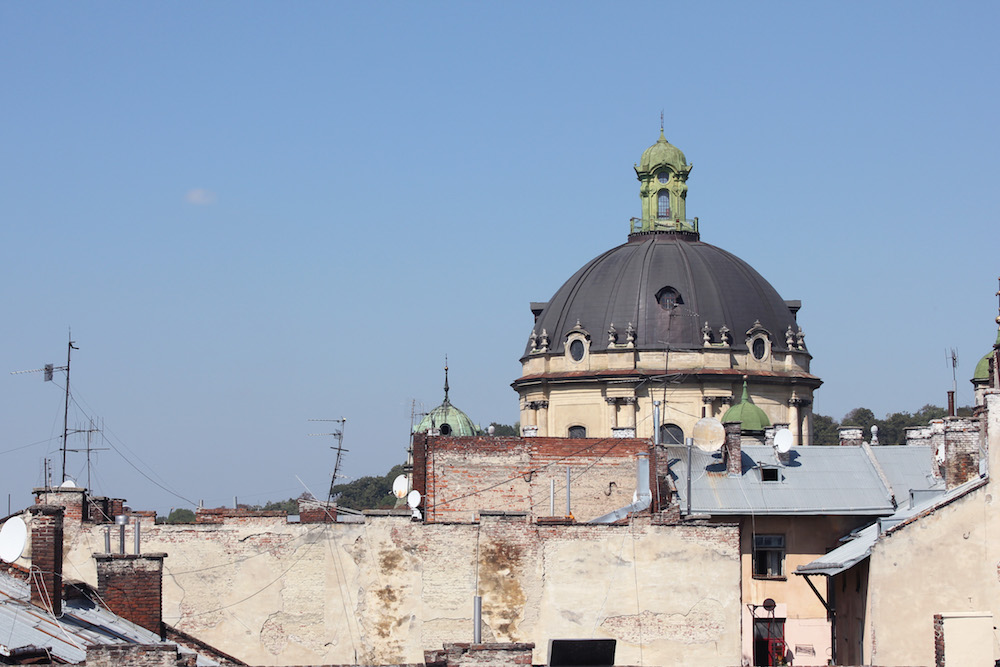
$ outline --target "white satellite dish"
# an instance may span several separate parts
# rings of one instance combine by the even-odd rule
[[[416,490],[411,490],[407,496],[407,502],[408,506],[412,509],[416,509],[419,505],[421,501],[421,494]]]
[[[725,441],[725,430],[722,424],[718,419],[712,418],[701,418],[696,423],[693,429],[693,434],[694,445],[704,452],[711,453],[719,450]]]
[[[495,426],[491,424],[488,428],[487,431],[489,436],[494,436],[495,432]]]
[[[71,479],[67,478],[60,486],[60,488],[76,488],[77,486],[76,482]]]
[[[0,531],[0,559],[8,563],[12,563],[18,559],[22,554],[26,543],[27,533],[26,526],[23,520],[19,517],[12,517],[6,521]]]
[[[403,499],[407,494],[407,489],[408,485],[406,475],[399,475],[394,479],[392,486],[392,493],[399,499]]]
[[[776,431],[774,438],[774,445],[778,452],[782,454],[789,452],[793,443],[793,437],[792,433],[789,429],[783,428]]]

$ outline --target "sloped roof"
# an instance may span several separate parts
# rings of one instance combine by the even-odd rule
[[[832,576],[849,569],[871,555],[872,549],[882,534],[927,512],[946,504],[980,486],[984,482],[979,477],[951,490],[937,494],[912,505],[906,504],[890,517],[882,518],[870,525],[856,531],[844,539],[846,543],[811,562],[797,568],[794,574]]]
[[[932,452],[930,447],[919,446],[892,448],[902,450],[885,455],[885,463],[876,455],[878,466],[862,447],[844,446],[794,447],[783,464],[771,446],[744,444],[742,448],[742,475],[729,477],[720,453],[706,453],[694,448],[692,455],[691,512],[695,514],[731,515],[809,515],[822,514],[888,516],[896,511],[891,497],[908,498],[910,489],[922,490],[938,487],[942,484],[931,476]],[[682,512],[687,512],[687,451],[685,447],[668,447],[671,473],[679,494]],[[765,481],[761,471],[765,468],[776,469],[777,481]],[[879,465],[886,474],[884,479],[879,472]]]
[[[157,634],[134,624],[84,598],[67,599],[63,603],[63,612],[59,619],[30,603],[30,585],[7,572],[0,571],[0,650],[6,653],[29,647],[48,649],[53,658],[72,664],[85,661],[87,647],[103,644],[157,644],[164,643]],[[199,653],[196,665],[208,667],[221,664]],[[195,652],[178,644],[181,653],[190,655]]]

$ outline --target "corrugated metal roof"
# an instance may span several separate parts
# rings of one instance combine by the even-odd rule
[[[794,447],[789,454],[787,463],[781,463],[772,447],[745,443],[742,448],[743,475],[730,477],[727,473],[720,453],[709,454],[694,448],[692,454],[691,512],[699,514],[734,515],[801,515],[824,514],[885,516],[893,514],[892,491],[883,481],[875,464],[861,447],[841,446]],[[929,489],[932,481],[921,475],[925,465],[929,474],[931,453],[927,447],[898,447],[880,463],[891,486]],[[687,510],[687,450],[683,447],[669,447],[670,466],[680,497],[682,512]],[[777,481],[764,481],[761,471],[766,468],[776,471]],[[902,499],[907,497],[907,490],[901,491]]]
[[[0,650],[13,650],[25,647],[46,648],[54,656],[69,663],[83,662],[86,657],[86,648],[93,645],[130,643],[145,644],[164,643],[158,635],[132,623],[84,598],[69,599],[63,602],[63,613],[58,619],[30,603],[30,589],[28,584],[6,573],[0,572]],[[208,667],[220,664],[198,653],[197,665]],[[189,649],[179,646],[182,654],[194,653]]]
[[[940,487],[935,494],[912,506],[904,505],[897,512],[853,533],[845,544],[805,565],[799,566],[794,573],[804,575],[821,575],[832,576],[849,569],[869,556],[874,545],[884,532],[940,505],[945,504],[975,488],[982,480],[975,479],[946,492]]]
[[[939,478],[935,478],[932,471],[933,459],[933,448],[929,446],[915,446],[895,445],[893,446],[876,446],[871,449],[893,489],[898,504],[902,505],[909,497],[911,491],[944,490],[944,482]]]

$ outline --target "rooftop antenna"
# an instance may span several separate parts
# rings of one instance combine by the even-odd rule
[[[661,134],[664,130],[664,113],[663,109],[661,109],[660,120],[660,124]]]
[[[86,452],[87,482],[87,489],[92,490],[91,481],[91,452],[98,451],[105,451],[109,448],[96,448],[91,446],[92,434],[99,433],[103,430],[97,427],[92,419],[90,421],[90,428],[86,429],[75,429],[69,432],[73,434],[80,433],[86,433],[87,437],[86,447],[82,449],[67,449],[67,451],[77,453],[82,452]]]
[[[52,381],[54,371],[65,371],[66,375],[64,411],[64,431],[62,441],[62,473],[61,482],[67,481],[66,466],[67,438],[69,433],[68,424],[68,408],[70,397],[70,377],[71,351],[79,349],[71,338],[71,331],[67,349],[67,361],[66,365],[57,367],[52,364],[46,364],[43,368],[18,371],[12,371],[11,374],[18,374],[40,372],[44,372],[43,381]]]
[[[337,440],[337,445],[330,448],[337,452],[334,469],[331,478],[330,487],[328,492],[327,503],[332,502],[334,486],[339,475],[339,470],[341,465],[343,452],[349,451],[342,447],[344,427],[346,423],[346,418],[337,419],[311,419],[308,421],[325,422],[332,422],[341,424],[340,429],[329,433],[312,433],[307,435],[314,436],[334,436]]]

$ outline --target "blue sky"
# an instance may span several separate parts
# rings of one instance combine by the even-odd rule
[[[412,402],[427,409],[440,402],[444,356],[450,357],[452,401],[481,423],[518,419],[513,382],[531,325],[529,301],[545,301],[581,264],[623,241],[640,201],[632,165],[657,136],[662,109],[668,138],[693,162],[687,211],[701,220],[703,240],[727,249],[756,267],[786,299],[802,299],[801,322],[823,386],[816,394],[816,411],[839,418],[852,407],[867,406],[879,415],[943,402],[952,380],[944,351],[957,347],[959,402],[971,403],[971,369],[996,338],[996,222],[991,203],[998,177],[996,3],[664,3],[249,2],[245,3],[0,3],[0,88],[4,91],[0,188],[3,371],[64,363],[69,328],[74,339],[72,428],[98,418],[105,428],[92,471],[94,492],[127,498],[136,509],[255,502],[326,491],[333,462],[329,438],[307,436],[328,429],[307,419],[345,416],[346,476],[378,474],[404,459]],[[57,455],[62,426],[62,380],[0,373],[0,486],[16,509],[43,480],[41,459]],[[70,454],[69,474],[85,479],[83,456]]]

